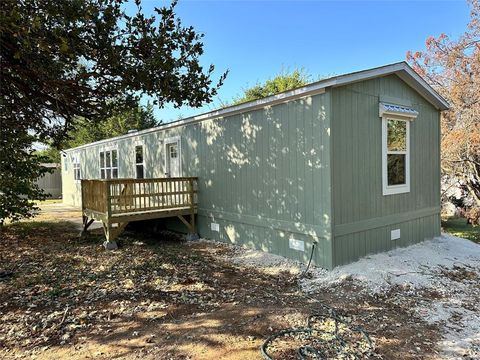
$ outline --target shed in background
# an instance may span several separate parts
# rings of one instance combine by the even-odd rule
[[[62,198],[62,177],[60,165],[55,163],[44,163],[40,165],[44,166],[43,167],[51,169],[51,172],[46,173],[42,176],[37,179],[36,182],[40,189],[44,190],[48,194],[50,198]]]

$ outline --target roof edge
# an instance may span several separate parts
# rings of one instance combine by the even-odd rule
[[[297,88],[264,98],[222,108],[168,123],[162,124],[156,127],[97,141],[72,148],[63,150],[66,152],[74,151],[93,146],[104,144],[112,141],[134,137],[154,132],[198,122],[237,114],[257,109],[300,98],[325,92],[325,88],[342,86],[352,83],[366,80],[391,74],[396,74],[409,85],[411,86],[433,105],[440,110],[449,110],[449,103],[441,96],[419,75],[404,61],[396,63],[390,64],[378,67],[345,74],[325,79]]]
[[[320,94],[325,92],[325,86],[316,83],[312,83],[303,87],[298,88],[260,99],[247,102],[241,104],[215,110],[198,115],[160,125],[149,129],[141,130],[136,132],[105,139],[64,150],[65,152],[69,152],[92,146],[100,145],[112,141],[134,137],[154,132],[185,125],[222,117],[229,116],[261,108],[272,106],[284,102],[312,95]]]

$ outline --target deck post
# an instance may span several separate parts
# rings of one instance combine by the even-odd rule
[[[113,250],[118,249],[118,245],[117,245],[116,241],[112,241],[112,230],[111,223],[110,225],[107,221],[107,224],[104,220],[103,225],[104,231],[106,239],[106,240],[103,244],[106,250]]]
[[[106,238],[106,240],[103,245],[104,245],[105,249],[109,250],[113,250],[119,248],[115,240],[119,236],[119,232],[112,228],[110,221],[111,215],[111,203],[110,184],[109,180],[105,180],[104,184],[105,204],[106,208],[105,214],[106,212],[106,218],[103,222],[103,226]]]
[[[85,194],[84,183],[85,185],[85,180],[81,179],[81,201],[82,215],[83,215],[85,208],[85,200],[84,198]]]
[[[194,184],[194,180],[191,178],[189,178],[188,181],[189,198],[190,208],[190,224],[189,228],[190,232],[187,236],[187,240],[193,241],[194,240],[198,240],[199,236],[196,231],[195,216],[195,199]]]
[[[110,184],[108,180],[106,180],[104,184],[105,188],[105,195],[106,199],[105,204],[106,206],[107,220],[109,220],[111,216],[111,203]]]
[[[88,216],[85,215],[85,205],[86,201],[85,198],[86,194],[85,187],[85,180],[81,179],[81,201],[82,217],[82,221],[83,227],[81,232],[80,233],[79,237],[81,238],[85,236],[86,234],[87,229],[90,224],[87,227],[88,220]]]
[[[195,208],[194,189],[194,182],[191,178],[188,180],[189,184],[190,206],[191,210],[190,218],[191,222],[191,229],[192,233],[196,233],[195,220]]]

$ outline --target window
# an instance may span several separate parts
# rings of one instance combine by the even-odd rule
[[[74,176],[74,180],[76,181],[80,181],[81,179],[80,160],[79,154],[78,156],[77,154],[72,156],[73,168]]]
[[[118,178],[118,161],[117,150],[108,150],[100,152],[100,177],[103,179]]]
[[[170,151],[170,158],[177,158],[177,144],[173,144],[169,147]]]
[[[410,192],[410,127],[412,122],[416,119],[419,114],[416,110],[406,105],[404,100],[398,99],[404,105],[381,102],[379,104],[379,115],[382,119],[382,169],[383,195],[389,195]]]
[[[143,179],[144,177],[144,160],[143,149],[143,145],[137,145],[135,148],[135,152],[136,174],[136,178],[139,179]]]
[[[384,195],[396,194],[410,191],[410,184],[409,177],[410,173],[409,164],[409,135],[410,121],[396,118],[384,117],[382,121],[383,141],[383,191]]]

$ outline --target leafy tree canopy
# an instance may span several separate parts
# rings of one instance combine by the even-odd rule
[[[8,132],[1,128],[0,124],[0,224],[0,228],[6,219],[17,220],[23,217],[28,217],[32,216],[34,207],[30,199],[36,199],[43,200],[46,196],[33,181],[49,170],[38,164],[49,161],[45,156],[34,156],[31,145],[35,138],[26,132],[13,129]]]
[[[160,122],[155,119],[153,112],[153,106],[150,104],[145,107],[141,106],[130,109],[117,111],[111,116],[106,119],[99,122],[90,120],[85,118],[79,118],[75,119],[75,129],[69,132],[67,140],[62,143],[61,148],[65,149],[79,146],[93,142],[109,138],[127,134],[131,130],[142,130],[151,128],[160,125]],[[48,160],[48,162],[60,163],[60,154],[58,148],[50,145],[43,149],[36,151],[36,156],[42,156]]]
[[[50,146],[41,149],[34,152],[35,156],[45,160],[46,163],[54,163],[59,164],[61,160],[60,153],[58,149],[54,147]]]
[[[251,87],[244,90],[242,95],[234,99],[234,104],[238,104],[258,99],[277,94],[281,92],[300,87],[312,82],[313,77],[303,68],[298,68],[291,71],[283,70],[272,78],[267,80],[263,84],[259,83]]]
[[[123,111],[116,112],[105,120],[101,122],[92,122],[85,118],[79,118],[76,126],[76,130],[69,134],[69,140],[65,142],[64,148],[69,148],[78,146],[96,141],[105,139],[126,134],[131,130],[142,130],[154,127],[160,124],[155,118],[153,114],[153,107],[149,105],[146,107],[139,107]]]
[[[226,73],[213,81],[214,65],[204,69],[199,60],[204,51],[202,35],[190,26],[184,26],[175,13],[176,0],[166,7],[156,8],[153,16],[145,16],[142,11],[140,0],[136,0],[137,10],[134,15],[125,13],[123,5],[127,0],[3,0],[0,10],[0,155],[0,225],[6,217],[28,216],[32,209],[23,202],[24,197],[35,198],[42,196],[34,181],[41,170],[31,145],[36,141],[57,146],[75,129],[74,118],[81,117],[93,122],[110,117],[114,109],[135,107],[141,96],[147,95],[153,99],[153,104],[160,106],[170,103],[177,107],[184,105],[195,107],[211,102],[226,77]]]
[[[442,34],[437,37],[429,37],[426,41],[426,51],[407,52],[407,59],[418,73],[428,80],[431,85],[450,103],[451,109],[443,113],[441,121],[442,137],[442,160],[441,164],[443,176],[451,183],[458,184],[465,189],[471,198],[474,207],[480,208],[480,4],[478,0],[470,0],[471,10],[471,20],[465,32],[457,39],[451,39],[446,34]]]

